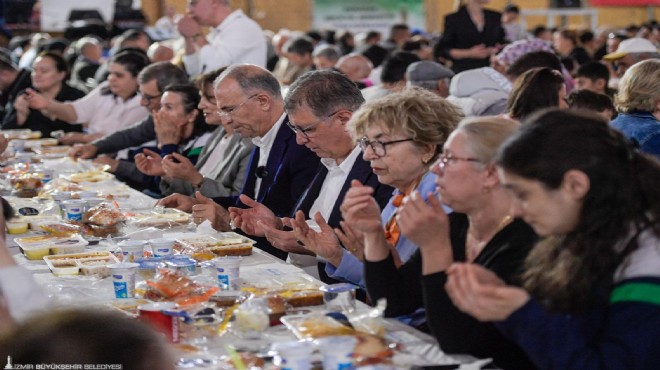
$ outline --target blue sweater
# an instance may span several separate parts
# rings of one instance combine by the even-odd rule
[[[616,370],[628,369],[641,370],[660,370],[660,239],[647,234],[644,243],[640,240],[640,246],[622,266],[615,279],[616,284],[610,293],[609,303],[577,315],[547,313],[536,300],[532,299],[503,322],[497,323],[498,327],[507,335],[517,342],[540,369],[583,370],[609,369]]]

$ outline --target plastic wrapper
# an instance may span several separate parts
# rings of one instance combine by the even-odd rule
[[[53,193],[64,192],[71,192],[80,191],[84,190],[80,185],[61,178],[57,178],[59,179],[54,179],[45,185],[40,192],[40,196],[50,198]]]
[[[80,224],[76,224],[65,222],[56,222],[54,223],[48,223],[40,224],[39,226],[42,230],[54,235],[59,236],[70,236],[76,234],[78,234],[83,232],[82,228]]]
[[[312,314],[310,315],[297,315],[285,316],[281,318],[282,323],[295,334],[298,339],[307,340],[330,336],[347,335],[356,335],[355,329],[340,322],[328,316],[320,314]]]
[[[161,211],[157,208],[136,212],[126,212],[127,221],[127,225],[137,228],[143,228],[152,227],[160,229],[173,229],[187,226],[191,220],[190,214],[173,209],[169,209]]]
[[[181,306],[189,306],[203,302],[207,302],[212,295],[219,291],[219,287],[204,286],[193,281],[183,274],[173,271],[165,269],[160,269],[154,279],[147,281],[148,287],[144,298],[156,301],[171,301],[175,302]]]
[[[99,226],[113,226],[126,220],[123,214],[116,205],[110,202],[105,202],[91,208],[83,214],[83,222]]]
[[[212,235],[200,235],[178,238],[174,249],[179,253],[191,255],[195,259],[200,261],[207,260],[220,256],[247,256],[252,255],[252,251],[255,241],[233,232],[226,232]]]

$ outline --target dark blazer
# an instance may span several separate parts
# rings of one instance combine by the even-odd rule
[[[340,227],[339,222],[343,219],[341,215],[340,208],[343,202],[345,196],[351,185],[351,180],[358,180],[363,184],[371,187],[375,190],[373,195],[381,209],[386,206],[393,193],[394,189],[393,187],[379,183],[377,176],[372,172],[369,162],[364,160],[360,154],[356,160],[344,183],[335,203],[329,218],[326,222],[333,228]],[[312,182],[298,201],[292,213],[291,217],[299,210],[303,211],[308,218],[314,217],[309,212],[316,199],[317,199],[328,171],[324,164],[319,164],[316,174]],[[331,284],[339,282],[338,280],[331,278],[325,273],[325,263],[318,263],[319,276],[323,282]]]
[[[436,45],[434,49],[434,56],[453,60],[453,64],[452,70],[457,73],[470,69],[485,67],[489,66],[489,58],[479,59],[460,59],[454,61],[449,54],[450,49],[468,49],[476,45],[483,44],[490,47],[505,43],[505,32],[501,24],[501,13],[484,9],[484,29],[480,32],[472,21],[465,6],[461,6],[457,12],[450,14],[445,17],[445,29],[440,40]]]
[[[252,153],[245,182],[241,193],[255,199],[270,209],[279,217],[285,217],[290,215],[297,200],[301,196],[312,180],[319,162],[318,156],[304,146],[297,144],[295,134],[285,123],[289,121],[287,116],[278,131],[269,155],[265,168],[265,174],[261,182],[259,193],[255,196],[255,187],[257,176],[257,167],[260,151],[260,147],[255,147]],[[287,253],[273,247],[263,238],[256,238],[258,247],[279,258],[286,259]],[[231,207],[248,208],[235,196],[213,198],[215,202],[226,208]]]

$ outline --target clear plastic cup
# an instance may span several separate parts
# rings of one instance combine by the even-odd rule
[[[275,358],[275,364],[283,370],[308,370],[312,368],[311,360],[313,349],[311,342],[305,341],[301,342],[297,341],[288,341],[284,342],[280,342],[273,344],[272,349],[278,354]]]
[[[355,297],[356,286],[348,283],[338,283],[321,287],[320,289],[324,292],[324,302],[327,310],[333,312],[353,312],[356,306]]]
[[[235,280],[240,277],[240,266],[242,258],[238,256],[228,256],[226,257],[218,257],[213,260],[215,265],[219,287],[224,290],[231,290],[235,288]]]
[[[84,210],[84,202],[80,200],[67,200],[62,202],[62,206],[63,216],[66,220],[75,221],[82,221],[82,218]]]
[[[135,284],[137,272],[139,264],[124,262],[122,263],[112,264],[108,265],[113,281],[115,295],[116,299],[131,298],[135,297]]]
[[[117,244],[121,249],[123,257],[123,262],[135,262],[136,260],[144,257],[144,249],[148,242],[141,240],[124,240]]]
[[[358,340],[353,336],[332,336],[317,339],[314,341],[322,353],[323,357],[323,370],[337,370],[352,369],[353,367],[352,355]]]
[[[172,255],[173,251],[173,248],[175,244],[175,240],[168,238],[159,238],[155,239],[150,239],[148,243],[152,246],[153,252],[154,257],[163,257]]]

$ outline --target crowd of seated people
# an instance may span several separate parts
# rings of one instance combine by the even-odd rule
[[[176,38],[152,43],[144,30],[129,30],[108,44],[92,35],[76,40],[51,39],[47,34],[35,34],[18,48],[0,51],[0,117],[3,129],[31,129],[71,146],[69,156],[107,165],[117,178],[155,198],[154,203],[190,213],[196,224],[206,221],[219,232],[234,230],[258,241],[255,247],[298,267],[326,283],[347,282],[358,287],[358,297],[370,305],[386,297],[386,315],[432,334],[443,351],[491,359],[501,369],[655,369],[660,361],[660,210],[660,27],[654,21],[636,29],[581,30],[540,26],[527,33],[515,24],[520,8],[510,3],[502,15],[483,0],[464,0],[446,17],[441,35],[421,33],[405,24],[393,24],[387,36],[376,31],[355,34],[349,30],[263,32],[257,22],[225,0],[189,1],[186,15],[170,17],[168,33]],[[37,334],[51,329],[63,335],[81,325],[106,321],[138,341],[134,350],[151,350],[169,362],[169,354],[150,333],[112,317],[67,313],[36,317],[51,326],[24,320],[48,301],[25,269],[16,266],[0,237],[0,283],[6,302],[0,302],[1,333],[0,352],[33,343],[58,348],[53,341],[41,344]],[[3,201],[4,218],[12,217],[11,207]],[[30,358],[31,352],[15,352],[16,358]],[[43,357],[44,361],[58,361],[65,357]],[[0,149],[6,149],[7,141],[0,137]]]

